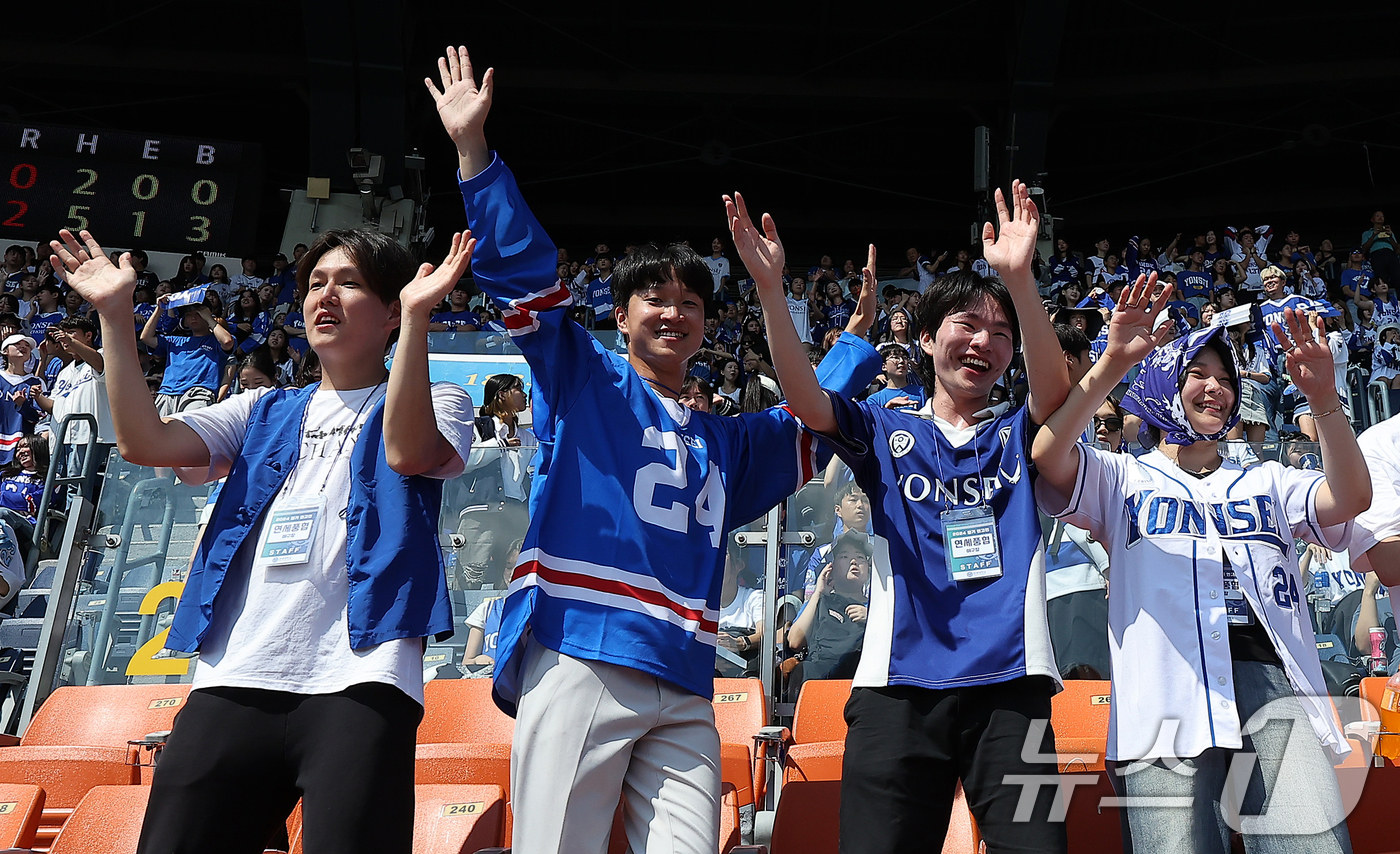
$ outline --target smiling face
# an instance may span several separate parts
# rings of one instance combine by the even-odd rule
[[[1231,375],[1215,347],[1207,346],[1187,366],[1181,390],[1182,402],[1188,422],[1195,431],[1203,435],[1214,435],[1225,430],[1236,396]]]
[[[1012,326],[998,301],[988,294],[965,308],[951,312],[944,317],[934,336],[926,329],[920,333],[919,346],[932,360],[937,383],[935,395],[950,395],[954,400],[985,401],[992,388],[1009,366],[1014,351]]]
[[[617,329],[627,335],[629,358],[640,360],[658,371],[672,371],[682,369],[686,361],[694,355],[703,343],[704,305],[703,297],[672,278],[650,288],[633,292],[629,297],[626,306],[616,308]]]
[[[14,456],[23,471],[33,471],[35,461],[34,454],[28,439],[21,438],[16,447]]]
[[[308,342],[327,364],[339,352],[371,350],[378,356],[382,356],[390,334],[400,323],[398,302],[387,305],[363,283],[363,275],[343,248],[335,248],[322,255],[309,275],[308,288],[303,308]]]
[[[1076,283],[1068,283],[1062,287],[1062,293],[1064,297],[1064,304],[1070,306],[1076,306],[1083,298],[1081,287]]]

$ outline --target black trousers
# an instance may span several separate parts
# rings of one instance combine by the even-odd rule
[[[1032,721],[1045,720],[1044,735],[1029,753],[1055,754],[1050,722],[1052,681],[1045,677],[1025,677],[994,685],[945,690],[898,687],[854,689],[844,712],[849,728],[845,747],[841,793],[840,851],[846,854],[891,854],[895,852],[936,852],[942,849],[958,779],[962,780],[966,798],[989,852],[1064,852],[1068,848],[1064,823],[1047,819],[1058,787],[1041,784],[1028,816],[1015,815],[1025,785],[1004,782],[1005,775],[1041,775],[1047,782],[1056,776],[1055,761],[1028,763],[1021,758]]]
[[[156,769],[139,847],[140,854],[261,854],[302,797],[304,849],[308,854],[410,854],[414,814],[413,781],[416,731],[424,710],[397,687],[367,682],[330,695],[304,695],[245,688],[215,688],[193,691],[178,717]]]

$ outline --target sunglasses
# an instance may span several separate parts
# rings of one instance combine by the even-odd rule
[[[1095,416],[1093,422],[1096,429],[1102,427],[1108,432],[1120,432],[1123,428],[1123,419],[1116,417],[1102,418]]]

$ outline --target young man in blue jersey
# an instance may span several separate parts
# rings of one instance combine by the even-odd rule
[[[613,321],[628,343],[625,358],[606,349],[566,314],[573,295],[556,274],[557,249],[527,207],[509,170],[486,144],[483,127],[493,95],[494,71],[486,70],[478,90],[465,49],[449,48],[439,63],[442,89],[425,80],[459,155],[459,179],[468,218],[479,240],[472,266],[475,283],[503,308],[504,323],[532,368],[534,427],[541,447],[530,502],[533,514],[503,608],[494,675],[494,699],[517,720],[512,755],[513,849],[531,854],[605,851],[619,798],[632,851],[712,854],[718,847],[719,748],[711,703],[726,536],[733,529],[757,517],[809,480],[816,462],[795,418],[779,408],[729,419],[691,410],[679,402],[687,362],[703,344],[705,309],[714,281],[701,256],[683,245],[640,247],[613,271]],[[876,372],[874,349],[847,333],[827,361],[847,360],[847,385],[860,389]],[[873,318],[873,256],[860,309],[849,328],[864,333]]]
[[[849,727],[842,772],[841,849],[845,854],[926,851],[944,837],[958,779],[990,850],[1065,851],[1064,823],[1049,821],[1053,785],[1041,788],[1028,815],[1017,809],[1024,787],[1006,782],[1008,775],[1054,780],[1055,762],[1028,761],[1024,756],[1054,754],[1050,699],[1060,686],[1047,626],[1043,550],[1028,449],[1035,430],[1064,401],[1070,385],[1065,360],[1030,273],[1039,216],[1024,183],[1013,183],[1013,213],[997,190],[1000,238],[989,222],[983,229],[984,257],[1007,281],[959,270],[936,282],[921,298],[914,328],[928,404],[915,414],[831,396],[818,385],[785,308],[780,276],[785,253],[770,215],[756,228],[740,195],[725,200],[738,253],[758,284],[774,359],[790,407],[808,428],[828,438],[872,500],[875,562],[862,654],[845,714]],[[1018,409],[988,405],[993,388],[1009,366],[1021,337],[1031,397]]]

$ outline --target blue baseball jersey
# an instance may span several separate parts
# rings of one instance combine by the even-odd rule
[[[871,499],[874,540],[874,564],[864,650],[853,681],[856,686],[910,685],[935,690],[1004,682],[1028,675],[1047,675],[1059,683],[1046,618],[1044,553],[1029,456],[1030,419],[1024,406],[990,418],[965,431],[937,425],[927,410],[918,415],[850,401],[830,396],[840,433],[831,443]],[[996,518],[1003,573],[998,579],[952,582],[946,567],[942,515],[944,511],[986,505]]]
[[[58,326],[67,316],[62,310],[46,313],[36,313],[29,318],[30,335],[37,341],[42,342],[49,328]]]
[[[1082,257],[1072,252],[1068,258],[1054,257],[1049,263],[1050,280],[1057,290],[1059,285],[1071,282],[1083,282],[1085,264]]]
[[[1369,296],[1369,284],[1372,278],[1371,271],[1364,269],[1357,269],[1347,268],[1342,271],[1340,279],[1341,287],[1363,295]]]
[[[534,427],[540,446],[530,497],[531,520],[502,612],[494,684],[495,702],[512,715],[521,694],[525,638],[570,656],[634,668],[707,698],[712,694],[725,539],[729,531],[760,516],[807,481],[817,470],[813,440],[783,408],[732,418],[695,412],[655,393],[623,357],[609,351],[567,315],[572,291],[555,277],[556,247],[527,207],[509,170],[496,157],[488,168],[460,184],[470,228],[479,241],[471,264],[476,283],[502,307],[505,326],[532,368]],[[872,347],[847,334],[839,347],[860,353],[848,384],[861,389],[874,375],[879,363]]]
[[[1259,305],[1262,322],[1263,333],[1270,347],[1275,351],[1281,351],[1284,347],[1275,339],[1271,324],[1277,323],[1286,330],[1284,315],[1284,310],[1290,308],[1300,312],[1315,308],[1328,308],[1328,306],[1320,306],[1313,300],[1300,296],[1293,295],[1271,300],[1262,301]]]
[[[1198,271],[1184,270],[1177,274],[1177,295],[1185,301],[1195,297],[1203,297],[1208,298],[1212,296],[1212,277],[1207,271]]]
[[[603,319],[611,316],[614,307],[611,289],[611,276],[595,278],[586,285],[589,302],[592,308],[595,319]]]

